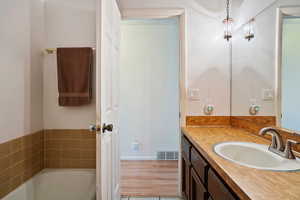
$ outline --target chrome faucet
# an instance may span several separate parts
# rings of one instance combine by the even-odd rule
[[[299,142],[292,140],[288,139],[286,143],[286,146],[284,152],[284,157],[288,159],[296,159],[296,158],[292,150],[292,144],[296,144],[294,145],[300,144]]]
[[[296,159],[296,158],[292,150],[292,144],[300,144],[299,142],[293,140],[287,139],[285,147],[283,144],[283,140],[279,132],[276,128],[272,127],[268,127],[261,129],[259,132],[260,135],[265,135],[267,134],[272,136],[272,142],[270,146],[269,147],[269,151],[270,151],[287,159]]]
[[[272,127],[267,127],[262,129],[261,129],[259,133],[261,135],[265,135],[267,134],[272,136],[272,143],[269,148],[270,151],[276,150],[274,151],[278,152],[282,152],[283,150],[283,141],[281,136],[278,130]]]

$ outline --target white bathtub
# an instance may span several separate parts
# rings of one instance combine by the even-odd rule
[[[4,200],[96,200],[96,177],[95,170],[91,169],[44,169],[39,173],[29,180],[20,186],[15,190],[2,199]]]

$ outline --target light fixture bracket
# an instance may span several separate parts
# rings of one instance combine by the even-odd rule
[[[232,37],[232,25],[234,21],[230,16],[230,0],[227,0],[226,3],[226,17],[223,21],[224,27],[224,40],[225,38],[228,42]]]

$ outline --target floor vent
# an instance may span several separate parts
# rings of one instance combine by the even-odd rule
[[[176,151],[159,151],[161,152],[157,152],[157,160],[178,160],[178,152]]]

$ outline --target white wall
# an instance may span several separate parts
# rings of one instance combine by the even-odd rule
[[[215,115],[230,115],[230,86],[229,82],[230,74],[230,58],[229,43],[223,39],[223,31],[222,18],[219,18],[219,12],[214,16],[212,12],[202,12],[204,8],[199,8],[199,4],[196,4],[191,1],[170,0],[166,1],[154,0],[122,0],[121,5],[122,9],[129,8],[186,8],[187,20],[187,34],[188,58],[187,87],[189,88],[198,89],[200,94],[200,101],[188,100],[187,110],[189,115],[203,115],[203,106],[208,103],[211,103],[215,105]]]
[[[265,116],[275,116],[275,106],[274,101],[267,101],[263,100],[262,89],[271,89],[274,93],[275,83],[275,45],[276,23],[276,8],[281,6],[296,5],[300,5],[299,0],[279,0],[274,5],[267,9],[255,18],[255,38],[249,42],[244,39],[244,32],[243,27],[235,33],[232,42],[232,54],[233,70],[232,77],[233,81],[232,98],[232,115],[245,116],[249,115],[249,107],[253,101],[254,102],[262,107],[258,115]]]
[[[42,71],[42,56],[40,51],[43,47],[43,1],[35,0],[26,0],[22,1],[12,0],[5,0],[1,2],[0,13],[0,41],[1,45],[0,50],[0,81],[1,79],[0,90],[1,95],[0,102],[0,143],[16,138],[29,133],[41,130],[43,126],[42,121],[42,83],[41,79]]]
[[[82,46],[91,47],[95,47],[96,35],[95,23],[96,18],[95,13],[95,0],[46,0],[46,10],[45,14],[46,20],[46,44],[47,48],[66,47],[78,47]],[[93,92],[93,99],[90,105],[78,107],[59,107],[58,105],[57,66],[56,55],[46,55],[44,63],[44,110],[44,129],[84,129],[88,128],[89,124],[94,124],[96,115],[95,100],[95,92]],[[93,86],[95,90],[95,84]]]
[[[243,3],[242,3],[237,15],[236,18],[235,26],[238,27],[246,23],[252,18],[261,12],[266,8],[276,2],[278,0],[244,0]]]
[[[95,119],[95,98],[91,105],[77,108],[63,108],[57,106],[56,55],[44,55],[42,52],[44,48],[48,48],[62,46],[95,46],[95,0],[84,1],[80,0],[66,0],[64,1],[52,0],[43,1],[39,0],[26,0],[22,1],[10,0],[5,0],[1,2],[0,13],[0,41],[1,45],[0,50],[0,62],[1,66],[0,71],[0,90],[1,94],[0,103],[0,143],[37,131],[44,129],[42,128],[86,129],[90,123],[94,123]]]
[[[1,65],[0,72],[0,90],[1,94],[0,103],[0,143],[43,128],[42,120],[45,128],[86,128],[88,124],[93,123],[95,116],[95,103],[89,106],[74,108],[63,108],[57,106],[56,55],[44,55],[44,83],[40,75],[42,71],[41,64],[42,60],[41,49],[60,46],[95,46],[95,0],[25,0],[21,1],[13,0],[2,0],[0,10],[0,44],[0,61]],[[121,0],[122,8],[149,8],[166,7],[186,8],[187,13],[188,49],[188,88],[199,88],[201,98],[199,102],[188,100],[188,111],[190,115],[203,115],[203,106],[208,100],[217,106],[214,115],[229,115],[229,64],[230,60],[228,43],[222,39],[223,26],[220,18],[223,14],[206,11],[193,1],[169,0],[165,1],[155,0]],[[274,74],[273,59],[274,53],[275,7],[281,5],[299,5],[299,0],[280,0],[276,5],[267,10],[258,17],[258,24],[257,37],[262,37],[260,46],[261,50],[256,51],[261,58],[255,69],[265,69],[260,73],[267,81],[266,86],[274,86],[273,81],[269,81]],[[234,114],[243,115],[248,113],[243,105],[245,100],[247,104],[252,95],[247,95],[244,100],[239,94],[234,97],[234,105],[243,107],[236,107],[234,112],[241,110],[246,112]],[[264,112],[264,105],[261,115],[274,113],[272,104],[268,102]],[[249,91],[249,85],[238,81],[237,86]],[[247,52],[248,46],[244,43],[239,50]],[[261,91],[254,89],[255,95],[260,96]],[[240,81],[250,74],[240,75]],[[46,30],[44,39],[44,19],[45,15]],[[44,16],[44,4],[46,4],[46,12]],[[235,75],[244,70],[238,69]],[[250,60],[256,60],[256,56]],[[237,34],[236,38],[242,37]],[[267,28],[263,29],[265,24]],[[47,44],[43,45],[45,40]]]
[[[156,159],[156,155],[157,151],[178,151],[180,130],[179,129],[179,39],[178,18],[172,19],[142,20],[135,20],[123,21],[121,28],[121,34],[120,87],[120,131],[121,159]],[[135,152],[132,148],[132,144],[136,142],[139,144],[139,150]]]
[[[30,75],[31,73],[30,82],[31,95],[30,97],[31,119],[31,132],[43,129],[43,61],[44,59],[42,51],[45,47],[45,20],[44,16],[45,12],[45,6],[44,1],[38,0],[31,0],[31,8],[30,12],[31,16],[31,59],[31,68]]]

